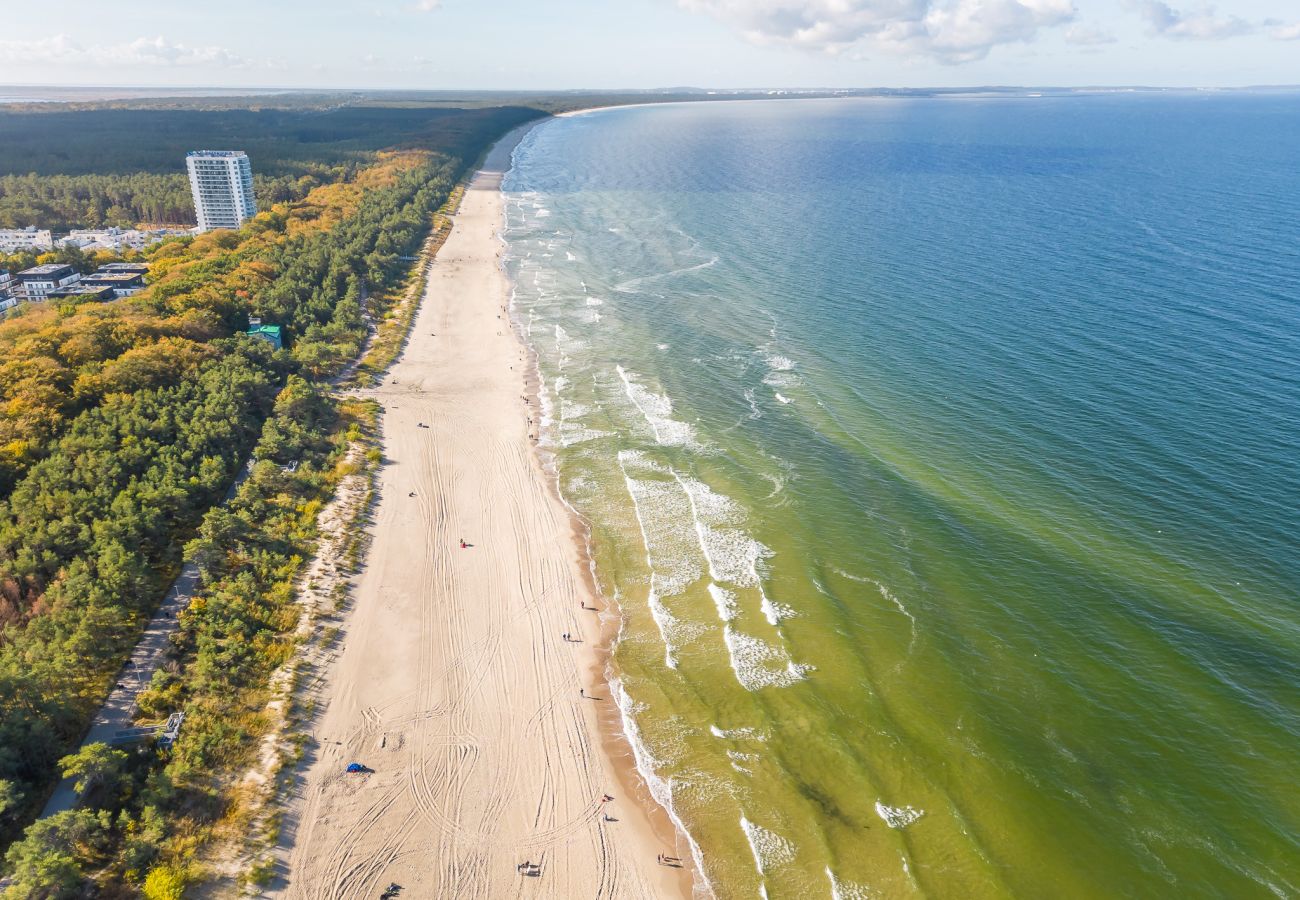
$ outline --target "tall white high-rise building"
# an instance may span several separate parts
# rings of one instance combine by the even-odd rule
[[[188,152],[187,167],[193,195],[199,230],[204,231],[221,228],[235,229],[257,213],[250,161],[245,151],[226,151],[205,150]]]

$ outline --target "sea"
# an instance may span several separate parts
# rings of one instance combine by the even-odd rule
[[[716,102],[621,108],[547,120],[524,137],[504,185],[513,317],[537,355],[545,417],[541,440],[566,501],[586,525],[599,589],[622,615],[611,685],[642,775],[681,830],[704,896],[790,898],[1300,898],[1300,94],[1243,92]]]

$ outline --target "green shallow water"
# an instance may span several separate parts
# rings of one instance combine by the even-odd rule
[[[616,659],[620,696],[645,773],[685,830],[717,896],[1152,897],[1285,897],[1300,894],[1300,799],[1294,771],[1300,745],[1300,612],[1297,607],[1300,260],[1294,224],[1300,205],[1300,103],[1290,95],[706,104],[609,111],[545,123],[524,139],[507,180],[507,267],[515,282],[514,315],[538,353],[548,417],[544,430],[566,497],[590,524],[599,582],[624,612]]]

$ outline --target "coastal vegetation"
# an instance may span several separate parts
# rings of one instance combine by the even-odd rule
[[[371,106],[284,109],[98,108],[71,111],[56,106],[0,110],[0,228],[35,226],[57,230],[111,226],[195,224],[184,162],[187,150],[230,147],[246,150],[253,160],[256,193],[262,206],[301,199],[314,187],[351,179],[359,169],[372,164],[381,150],[420,149],[456,159],[470,158],[480,149],[481,135],[503,116],[538,115],[525,107],[473,109]]]
[[[226,812],[229,798],[218,776],[246,758],[263,726],[267,679],[293,648],[294,578],[313,545],[316,513],[347,469],[345,452],[369,428],[366,410],[333,396],[329,382],[358,356],[367,339],[367,317],[382,317],[408,277],[409,263],[466,167],[499,133],[538,114],[525,108],[428,111],[369,110],[310,126],[285,116],[267,121],[298,122],[286,148],[318,138],[333,149],[291,158],[269,176],[320,179],[266,210],[240,230],[168,241],[144,253],[152,268],[146,292],[117,302],[30,306],[0,323],[0,785],[0,835],[13,897],[74,895],[92,878],[104,896],[179,896],[194,850]],[[170,753],[74,749],[143,626],[180,568],[183,554],[198,563],[201,589],[180,617],[167,664],[139,700],[141,716],[160,718],[182,709],[187,715],[184,736]],[[60,774],[84,780],[82,806],[27,826]],[[66,178],[92,178],[91,147],[60,124],[41,136],[62,146]],[[284,349],[242,334],[253,316],[283,326]],[[177,147],[236,140],[218,130],[176,136]],[[10,167],[25,157],[8,155],[16,131],[0,123],[0,155]],[[251,472],[227,503],[220,503],[250,456]],[[246,110],[225,128],[260,119]],[[103,117],[91,116],[84,129],[93,135]],[[124,148],[122,167],[142,164]]]
[[[17,228],[35,224],[58,232],[81,228],[156,226],[192,226],[195,222],[190,186],[184,172],[147,172],[42,175],[34,173],[0,175],[0,228]],[[274,176],[255,174],[255,193],[261,203],[270,204],[302,199],[312,188],[348,177],[352,165],[319,166],[299,175],[289,174]]]

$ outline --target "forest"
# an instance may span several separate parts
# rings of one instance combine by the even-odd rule
[[[0,175],[0,228],[19,228],[35,225],[60,233],[79,228],[158,226],[194,226],[195,216],[190,187],[185,173],[134,172],[125,174],[52,175]],[[261,203],[270,204],[302,199],[312,188],[347,177],[356,164],[320,165],[309,174],[270,176],[255,174],[255,194]]]
[[[185,170],[185,152],[196,149],[244,149],[252,159],[257,197],[264,204],[301,199],[311,188],[349,177],[384,149],[419,148],[461,159],[474,151],[483,130],[503,116],[530,116],[538,112],[521,107],[471,109],[364,106],[317,109],[91,109],[81,110],[0,108],[0,228],[35,226],[60,230],[109,226],[191,225],[195,222]]]
[[[540,114],[524,107],[403,118],[385,137],[353,135],[317,157],[295,142],[326,134],[301,124],[295,138],[263,136],[284,145],[281,176],[314,165],[338,166],[335,178],[271,206],[241,229],[167,241],[147,251],[151,284],[140,295],[109,303],[29,305],[0,322],[0,845],[7,845],[5,897],[178,896],[191,851],[222,814],[222,795],[213,773],[251,751],[263,697],[258,687],[291,649],[293,576],[310,550],[315,512],[339,476],[343,450],[366,425],[366,415],[330,393],[328,380],[358,355],[367,334],[365,321],[409,273],[409,261],[465,169],[501,132]],[[186,543],[201,565],[201,593],[182,616],[170,663],[140,702],[144,712],[187,711],[186,735],[169,756],[130,754],[98,745],[73,753],[120,666],[178,571]],[[61,774],[81,779],[85,801],[76,809],[33,823],[33,818]],[[242,335],[251,315],[284,326],[284,349]],[[86,178],[90,147],[73,141],[59,166]],[[249,458],[254,469],[229,505],[219,503]],[[139,165],[146,157],[122,146],[120,165]],[[178,147],[203,143],[174,131]]]

